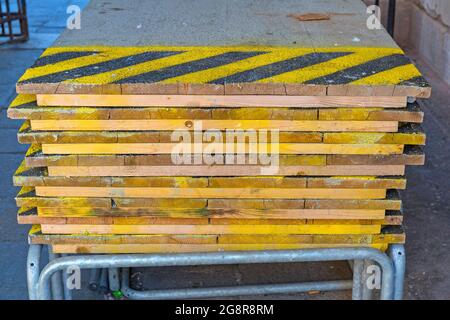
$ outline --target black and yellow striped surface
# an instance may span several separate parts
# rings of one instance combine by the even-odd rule
[[[57,93],[57,85],[67,88],[73,88],[73,93],[77,93],[80,87],[114,85],[120,87],[126,85],[157,85],[162,87],[182,84],[219,87],[230,85],[261,85],[254,88],[254,93],[268,93],[271,86],[295,85],[306,86],[367,86],[372,87],[381,86],[423,89],[421,95],[427,95],[428,84],[417,69],[399,48],[367,48],[355,47],[309,48],[271,47],[257,46],[219,47],[162,47],[158,46],[146,47],[88,47],[53,47],[46,50],[43,54],[25,73],[20,79],[17,85],[18,93]],[[385,95],[394,95],[394,89],[385,91]],[[124,92],[120,90],[113,93]]]

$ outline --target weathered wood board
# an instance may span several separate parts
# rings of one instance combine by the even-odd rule
[[[405,235],[401,227],[393,227],[383,228],[380,235],[357,235],[353,234],[339,235],[292,235],[286,236],[280,235],[179,235],[75,235],[43,234],[39,226],[32,226],[29,235],[29,242],[35,244],[51,244],[53,249],[61,253],[140,253],[163,252],[185,252],[253,250],[299,249],[304,248],[337,247],[352,247],[356,246],[363,247],[368,246],[383,250],[391,243],[404,243]]]
[[[20,224],[114,224],[122,225],[133,224],[143,225],[154,224],[158,225],[167,224],[175,225],[180,224],[231,224],[243,225],[268,224],[282,225],[291,224],[313,224],[319,222],[331,224],[380,224],[384,226],[391,225],[401,225],[403,218],[402,211],[369,210],[327,209],[323,210],[317,209],[311,209],[259,210],[242,210],[242,212],[223,211],[220,213],[211,211],[211,214],[200,216],[188,211],[184,212],[175,210],[166,216],[156,209],[140,208],[136,210],[119,209],[108,212],[104,210],[103,215],[96,215],[94,210],[102,208],[79,208],[82,210],[75,210],[64,208],[32,208],[20,207],[17,217]],[[132,212],[139,211],[137,215]]]
[[[408,104],[406,108],[400,108],[392,109],[383,107],[373,108],[361,108],[349,107],[312,109],[308,108],[289,108],[285,107],[279,108],[244,107],[240,108],[192,108],[134,107],[85,107],[60,107],[37,106],[35,95],[19,94],[11,103],[7,112],[9,117],[13,119],[52,120],[148,120],[166,119],[170,120],[183,119],[214,120],[320,120],[343,121],[347,120],[360,121],[391,121],[417,123],[423,122],[423,112],[417,102]]]
[[[262,210],[285,209],[346,209],[401,210],[401,202],[397,190],[393,189],[388,190],[384,199],[219,199],[170,199],[162,198],[158,199],[146,198],[119,198],[95,197],[91,198],[87,197],[47,197],[37,196],[33,187],[22,187],[16,198],[17,207],[46,207],[77,208],[103,208],[106,210],[117,208],[129,208],[133,209],[142,208],[151,208],[161,210],[161,215],[166,215],[169,210],[190,209],[190,212],[201,215],[207,215],[209,210],[213,209],[217,213],[236,210],[238,213],[242,209]],[[102,214],[100,210],[97,214]]]

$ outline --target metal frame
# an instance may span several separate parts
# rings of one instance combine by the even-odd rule
[[[16,4],[17,10],[16,12],[12,12],[11,9],[10,0],[0,0],[0,38],[5,37],[10,38],[5,42],[0,42],[0,44],[10,42],[23,42],[28,40],[29,38],[28,22],[27,17],[26,0],[17,0]],[[20,29],[20,33],[14,33],[14,29],[13,24],[14,21],[18,21]]]
[[[316,291],[328,291],[352,289],[352,299],[358,300],[372,298],[373,292],[365,284],[368,278],[367,267],[375,263],[379,265],[382,272],[380,298],[384,300],[402,298],[405,269],[405,255],[403,245],[391,245],[386,254],[376,249],[370,248],[346,248],[258,251],[195,253],[165,254],[122,254],[100,255],[78,255],[55,257],[41,270],[39,261],[43,245],[30,245],[27,262],[27,275],[29,295],[30,299],[37,299],[46,300],[57,297],[71,299],[70,290],[66,289],[64,278],[65,270],[69,267],[75,265],[82,269],[96,269],[103,268],[101,272],[97,271],[91,271],[90,283],[94,283],[102,287],[102,278],[109,283],[108,287],[113,291],[119,291],[129,299],[177,299],[219,297],[242,295],[285,293]],[[226,287],[160,290],[138,291],[129,287],[129,267],[148,267],[239,264],[343,261],[353,261],[353,280],[308,282],[287,284],[279,284]],[[62,272],[63,276],[63,290],[60,286],[52,284],[52,279],[57,279],[55,275]]]
[[[395,24],[396,4],[396,0],[388,0],[388,9],[387,26],[386,28],[388,32],[392,37],[394,36],[395,28]],[[375,0],[375,5],[379,6],[380,5],[379,0]]]

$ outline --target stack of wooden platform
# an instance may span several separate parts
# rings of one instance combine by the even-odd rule
[[[114,17],[102,18],[97,1],[92,1],[84,15],[84,30],[66,31],[26,72],[17,84],[18,95],[7,111],[10,118],[26,120],[18,133],[19,142],[32,145],[14,177],[14,184],[23,187],[17,197],[19,223],[34,224],[30,232],[30,242],[50,244],[57,253],[92,252],[99,253],[216,251],[221,250],[251,250],[356,246],[369,246],[385,250],[390,243],[404,243],[405,236],[401,226],[403,218],[398,190],[406,188],[405,165],[423,165],[425,136],[420,126],[424,116],[414,98],[430,96],[430,88],[417,70],[383,30],[363,30],[363,4],[358,1],[334,0],[331,5],[338,14],[325,21],[301,22],[279,8],[279,14],[271,19],[289,28],[261,35],[267,26],[266,16],[257,13],[247,0],[232,10],[237,15],[246,16],[255,26],[246,31],[245,37],[261,40],[255,44],[243,46],[243,31],[232,24],[226,26],[232,33],[229,39],[216,31],[197,40],[190,32],[203,28],[195,24],[195,16],[180,32],[162,36],[152,33],[133,34],[124,21],[113,35],[102,37],[97,24],[109,25]],[[268,133],[270,143],[242,140],[244,152],[234,145],[224,153],[236,156],[233,163],[226,160],[210,163],[200,156],[211,143],[211,136],[227,131]],[[181,165],[174,160],[173,153],[180,145],[176,137],[186,134],[193,139],[184,145],[190,150]],[[300,1],[300,12],[320,12],[320,2]],[[121,14],[137,15],[136,20],[148,18],[130,4]],[[217,9],[200,0],[205,19]],[[266,144],[271,157],[271,163],[262,161]],[[293,28],[308,30],[303,40]],[[175,23],[173,16],[168,14],[165,24]],[[350,25],[358,26],[358,42]],[[212,151],[215,161],[221,155]],[[262,9],[271,1],[262,1]]]

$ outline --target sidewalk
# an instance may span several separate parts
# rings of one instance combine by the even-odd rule
[[[83,7],[89,0],[27,0],[30,36],[30,40],[22,44],[0,45],[0,165],[0,247],[0,270],[1,274],[0,283],[0,299],[28,299],[26,284],[26,256],[28,248],[27,241],[28,226],[18,225],[16,219],[17,208],[15,204],[14,198],[19,188],[12,187],[12,176],[23,158],[28,146],[17,144],[17,131],[23,121],[7,120],[6,111],[8,104],[15,95],[15,84],[18,79],[43,51],[47,47],[53,42],[65,27],[67,18],[66,9],[68,5],[74,4]]]

